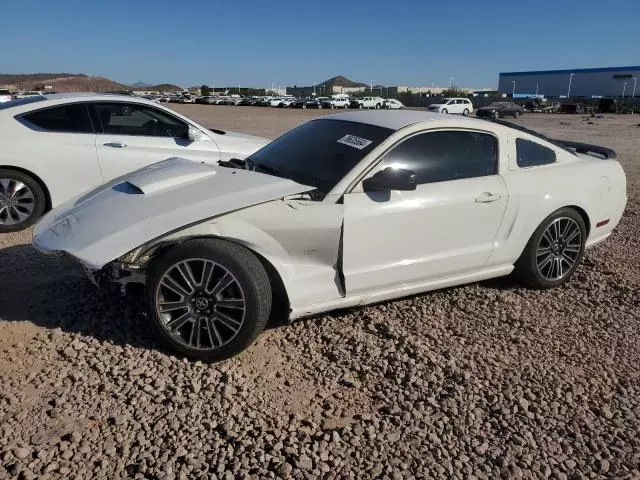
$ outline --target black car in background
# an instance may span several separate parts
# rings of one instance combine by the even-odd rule
[[[299,108],[306,109],[310,108],[321,109],[323,108],[322,102],[323,101],[315,98],[306,98],[304,99],[300,99],[290,105],[291,108]]]
[[[512,102],[494,102],[486,106],[476,110],[476,117],[493,118],[495,119],[507,116],[511,116],[515,118],[519,117],[524,112],[524,108],[519,105]]]

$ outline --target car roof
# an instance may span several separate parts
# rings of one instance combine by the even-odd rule
[[[404,110],[398,111],[377,111],[361,111],[335,114],[316,118],[314,121],[325,119],[332,120],[340,120],[368,124],[388,128],[393,130],[397,130],[413,124],[449,120],[453,118],[449,115],[423,111]],[[484,123],[486,121],[465,117],[455,118],[457,124],[477,128],[480,122]]]
[[[158,103],[137,96],[106,93],[82,92],[76,92],[72,93],[62,93],[43,95],[39,96],[42,100],[36,102],[17,104],[9,108],[3,109],[3,114],[12,115],[26,113],[26,112],[43,108],[81,101],[112,101],[133,102],[157,107]]]

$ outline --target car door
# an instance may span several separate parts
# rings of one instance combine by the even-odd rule
[[[96,150],[96,137],[87,106],[85,102],[73,102],[28,112],[15,118],[29,129],[24,132],[29,134],[23,138],[15,139],[13,143],[19,146],[23,160],[20,165],[29,170],[38,174],[46,184],[51,196],[52,207],[75,195],[99,185],[102,181]],[[12,145],[4,145],[5,154],[9,154]]]
[[[108,180],[145,166],[171,157],[178,156],[201,162],[214,163],[221,159],[219,147],[210,137],[203,135],[201,140],[190,140],[188,136],[189,124],[165,111],[143,103],[113,102],[94,102],[91,109],[95,123],[99,126],[96,144],[97,153],[104,181]]]
[[[386,168],[403,168],[415,172],[418,186],[412,191],[364,192],[361,183],[344,196],[345,214],[344,225],[343,266],[347,293],[352,294],[442,279],[481,270],[492,252],[494,239],[501,223],[508,200],[507,188],[499,173],[499,157],[498,138],[487,132],[460,130],[439,130],[413,135],[389,151],[369,173],[366,178]]]

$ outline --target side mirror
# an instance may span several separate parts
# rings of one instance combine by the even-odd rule
[[[204,134],[198,129],[194,127],[190,126],[189,125],[187,136],[190,141],[198,141],[204,139]]]
[[[404,191],[415,190],[417,185],[415,172],[400,168],[387,167],[368,178],[363,181],[363,189],[365,192],[372,191],[382,191],[395,190]]]

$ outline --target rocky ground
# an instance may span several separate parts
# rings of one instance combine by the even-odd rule
[[[246,353],[215,365],[187,362],[157,348],[144,321],[138,319],[124,301],[95,291],[74,263],[41,256],[29,246],[29,232],[0,236],[0,478],[106,478],[194,479],[279,478],[370,478],[393,479],[430,478],[619,478],[640,479],[640,129],[638,116],[586,120],[579,116],[530,115],[520,122],[549,135],[601,144],[617,150],[629,179],[629,204],[619,227],[609,240],[589,251],[584,264],[565,288],[543,292],[527,290],[506,279],[435,292],[365,308],[322,316],[267,330]],[[189,105],[178,107],[208,125],[273,136],[320,112],[299,112],[270,109]]]

